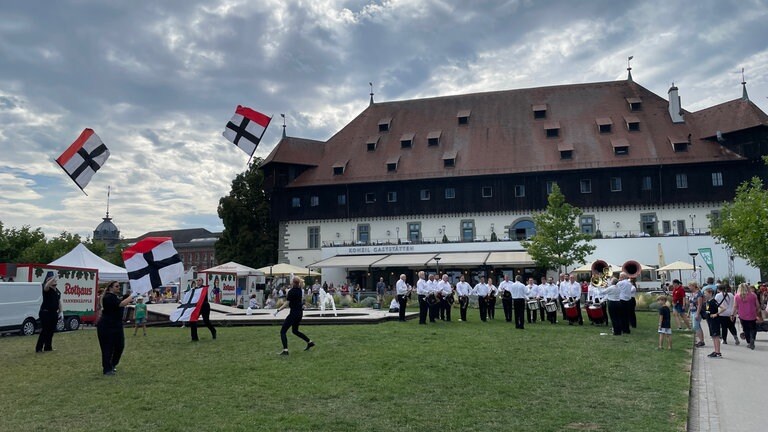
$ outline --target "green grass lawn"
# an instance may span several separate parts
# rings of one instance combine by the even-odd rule
[[[148,337],[135,336],[126,328],[126,350],[117,376],[102,377],[96,331],[89,329],[54,335],[55,353],[34,354],[34,337],[0,337],[0,429],[4,431],[319,431],[683,431],[687,417],[691,335],[675,333],[673,351],[657,352],[657,314],[638,313],[639,328],[627,337],[601,336],[608,328],[540,323],[518,330],[501,319],[483,324],[471,309],[469,322],[438,323],[420,327],[417,322],[338,326],[303,326],[303,330],[318,344],[311,352],[303,352],[304,343],[289,333],[290,357],[280,357],[279,327],[222,327],[215,342],[203,327],[199,343],[189,343],[189,329],[150,328]]]

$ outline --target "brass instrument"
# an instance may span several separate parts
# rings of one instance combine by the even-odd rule
[[[590,283],[594,286],[602,288],[606,288],[612,276],[612,271],[610,266],[605,261],[601,260],[596,260],[593,264],[591,268],[592,272],[592,277]]]
[[[629,260],[624,263],[622,267],[622,271],[627,274],[628,278],[636,278],[640,276],[642,271],[642,267],[641,264],[633,260]]]

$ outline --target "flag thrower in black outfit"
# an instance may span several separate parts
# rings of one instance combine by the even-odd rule
[[[307,344],[305,351],[315,346],[314,342],[299,330],[299,326],[303,316],[303,303],[302,282],[299,277],[294,277],[292,281],[292,285],[286,296],[287,302],[274,312],[274,317],[287,306],[291,309],[283,324],[280,333],[283,350],[280,355],[288,355],[287,331],[291,328],[293,334],[305,341]]]

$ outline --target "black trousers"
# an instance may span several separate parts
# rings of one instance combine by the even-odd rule
[[[512,301],[511,297],[502,297],[502,304],[505,317],[506,322],[511,322],[512,320]]]
[[[564,302],[565,298],[561,297],[559,297],[558,300],[562,314],[562,318],[564,322],[566,319],[566,315],[565,311]]]
[[[757,329],[756,320],[746,320],[740,319],[741,324],[748,344],[754,344],[756,337]]]
[[[201,315],[206,326],[210,331],[213,339],[216,339],[216,330],[210,321],[210,304],[206,301],[201,308]],[[190,321],[191,339],[194,341],[198,341],[197,321]]]
[[[397,301],[400,307],[399,308],[399,321],[405,321],[405,317],[407,302],[407,297],[404,295],[397,295]]]
[[[125,342],[123,327],[121,326],[97,326],[97,334],[101,350],[102,368],[104,373],[112,371],[119,363],[124,350]]]
[[[287,332],[290,327],[292,329],[292,333],[301,339],[308,343],[311,342],[309,338],[299,330],[299,326],[303,316],[303,312],[299,310],[295,312],[291,311],[284,321],[281,330],[280,335],[283,349],[288,349],[287,336]]]
[[[488,317],[491,319],[495,319],[496,302],[496,298],[497,297],[493,296],[488,299],[487,303]]]
[[[614,335],[621,335],[623,330],[622,317],[623,313],[621,301],[608,301],[608,306],[607,306],[610,317],[611,322]]]
[[[444,298],[440,300],[439,305],[440,315],[440,319],[450,322],[451,320],[451,310],[452,304],[446,299],[448,298]]]
[[[479,308],[480,318],[483,322],[487,321],[487,302],[485,297],[483,296],[478,296],[478,304]]]
[[[620,300],[621,316],[621,327],[622,333],[630,334],[629,312],[631,305],[629,300]]]
[[[428,302],[429,310],[429,318],[430,322],[435,322],[439,317],[439,302],[440,301],[435,298],[432,303]]]
[[[419,323],[422,324],[426,324],[426,320],[428,311],[428,304],[426,300],[425,295],[418,295],[419,311]]]
[[[539,300],[539,309],[540,319],[542,322],[545,321],[545,309],[543,305],[541,300]]]
[[[578,314],[578,321],[579,325],[583,325],[583,313],[580,299],[575,299],[575,306],[577,310]]]
[[[633,328],[637,328],[636,311],[636,301],[635,297],[631,297],[629,301],[628,310],[627,309],[629,325]]]
[[[727,342],[728,335],[729,331],[733,336],[734,340],[738,340],[738,336],[734,320],[731,320],[731,316],[717,316],[720,323],[721,331],[721,337],[724,342]]]
[[[515,327],[519,329],[523,329],[524,325],[525,317],[524,319],[525,311],[525,299],[520,298],[518,299],[513,299],[514,316],[515,322]]]
[[[469,300],[468,296],[460,296],[459,298],[460,314],[460,319],[463,321],[467,321],[467,312],[469,301]]]
[[[55,311],[39,311],[39,318],[41,322],[41,331],[37,340],[36,349],[37,352],[44,351],[52,351],[52,338],[55,331],[58,320],[58,313]]]

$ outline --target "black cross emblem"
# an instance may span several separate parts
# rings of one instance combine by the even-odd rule
[[[239,146],[239,140],[243,137],[250,141],[256,146],[257,146],[260,141],[260,137],[257,137],[246,130],[246,126],[247,127],[251,120],[243,116],[243,119],[239,125],[234,124],[231,120],[228,123],[226,127],[236,132],[236,135],[234,140],[234,144]]]
[[[71,175],[72,179],[76,179],[85,169],[90,167],[94,172],[98,170],[100,166],[94,159],[102,154],[107,151],[107,147],[103,144],[101,144],[89,153],[85,149],[81,148],[76,152],[83,158],[83,162],[81,164]]]
[[[189,296],[187,302],[180,304],[177,310],[181,310],[181,312],[178,316],[179,318],[183,317],[187,310],[196,308],[198,302],[193,302],[194,297],[196,291],[201,290],[201,297],[208,294],[203,292],[204,288],[200,287],[198,288],[194,288],[188,292]],[[198,298],[199,302],[201,298]]]
[[[149,273],[151,288],[156,288],[162,285],[159,273],[159,270],[168,266],[181,262],[180,258],[178,254],[172,256],[158,261],[155,261],[152,250],[142,254],[147,264],[147,266],[141,269],[129,272],[128,275],[129,279],[134,280],[140,279]]]

